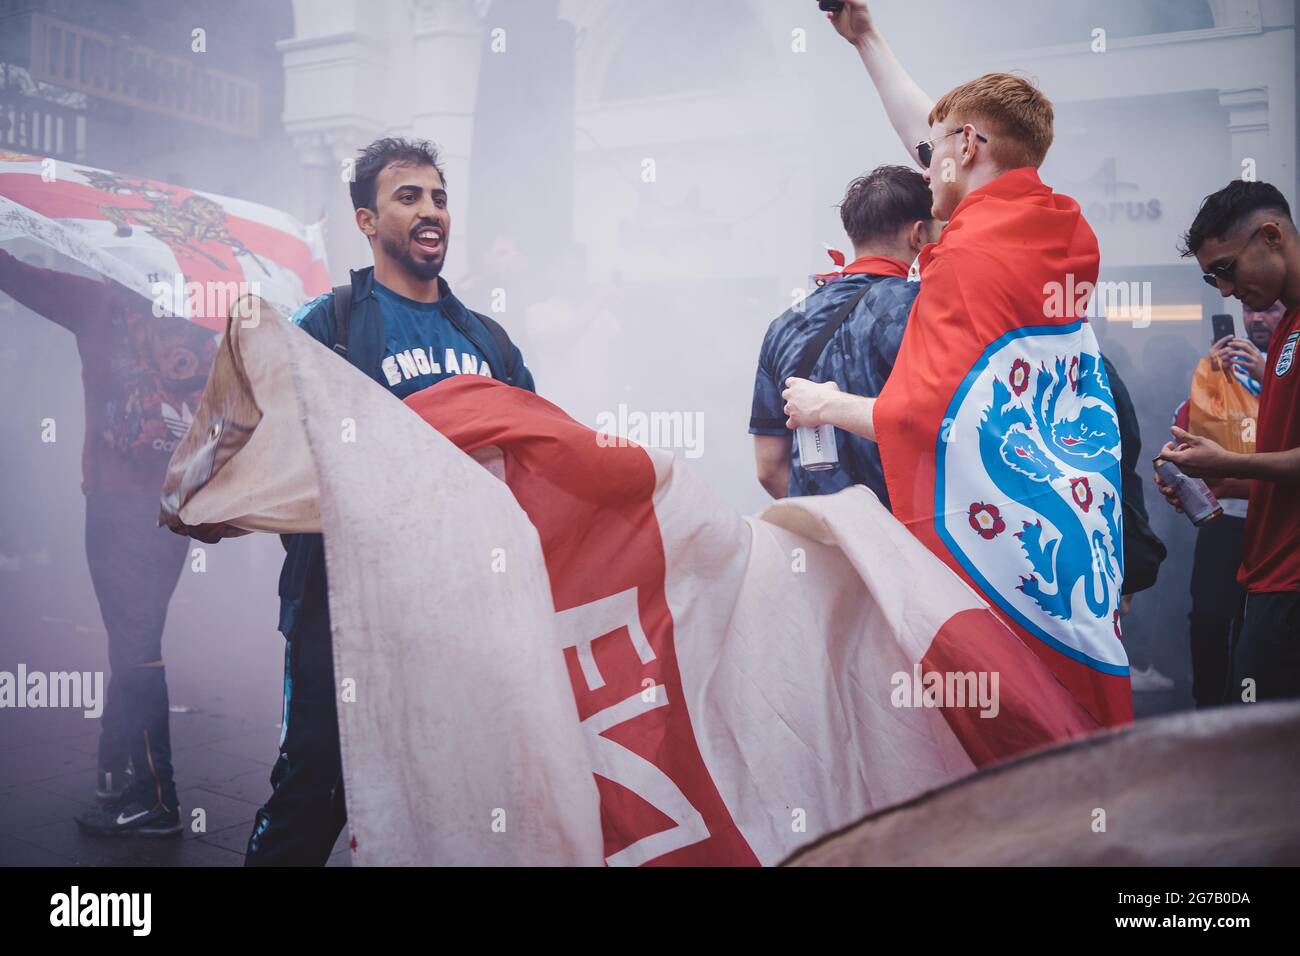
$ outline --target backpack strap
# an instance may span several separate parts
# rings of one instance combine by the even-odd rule
[[[867,282],[866,287],[856,294],[850,296],[827,321],[805,348],[793,373],[795,377],[808,379],[830,340],[870,289],[872,284]]]
[[[513,351],[513,344],[508,334],[502,325],[494,320],[479,313],[473,313],[486,327],[502,360],[502,373],[506,372],[506,365],[509,361]],[[507,384],[513,385],[514,374],[512,373]]]
[[[347,359],[348,325],[351,311],[352,297],[352,287],[350,283],[333,288],[333,350]],[[502,372],[509,361],[514,348],[506,330],[497,322],[482,314],[474,313],[486,327],[502,360]]]
[[[348,329],[352,300],[352,287],[350,283],[333,288],[333,350],[346,359],[347,355]]]

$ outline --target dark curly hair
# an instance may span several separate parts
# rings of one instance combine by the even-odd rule
[[[1205,198],[1191,226],[1183,238],[1180,252],[1183,257],[1195,256],[1206,240],[1223,238],[1248,216],[1256,211],[1265,210],[1281,213],[1290,221],[1291,211],[1286,199],[1277,188],[1265,182],[1237,180]]]
[[[920,173],[907,167],[895,165],[883,165],[850,182],[840,207],[841,220],[846,232],[857,246],[871,240],[893,238],[900,228],[914,222],[932,220],[932,194]]]
[[[376,183],[378,174],[389,164],[433,166],[446,185],[446,176],[440,162],[441,158],[437,145],[425,140],[409,140],[402,138],[383,138],[373,142],[364,148],[357,159],[350,188],[351,198],[355,209],[366,208],[376,211]]]

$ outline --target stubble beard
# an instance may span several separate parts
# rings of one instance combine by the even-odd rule
[[[429,281],[437,279],[440,275],[444,260],[424,261],[415,258],[408,250],[389,237],[382,237],[381,244],[387,256],[399,265],[414,277],[422,281]]]

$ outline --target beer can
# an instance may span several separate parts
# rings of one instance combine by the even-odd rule
[[[815,427],[800,427],[795,430],[798,443],[800,465],[809,471],[821,471],[831,469],[839,463],[834,425],[822,424]]]
[[[1194,525],[1199,526],[1222,515],[1222,508],[1217,498],[1203,480],[1187,476],[1173,463],[1157,457],[1153,460],[1156,472],[1164,483],[1175,487],[1180,506]]]

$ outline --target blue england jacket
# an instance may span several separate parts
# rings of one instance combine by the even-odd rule
[[[279,629],[286,638],[291,638],[308,605],[319,602],[321,615],[311,615],[329,626],[323,538],[320,534],[281,535],[286,554],[279,581],[280,612]],[[437,279],[444,316],[489,360],[494,379],[535,392],[534,382],[518,348],[491,318],[469,310],[454,296],[444,279]],[[381,366],[384,337],[384,319],[374,287],[373,266],[351,271],[351,308],[347,331],[347,360],[382,386],[388,388]],[[333,292],[318,297],[298,311],[292,320],[305,332],[331,348],[334,344]],[[498,339],[507,347],[508,354],[503,354]]]

